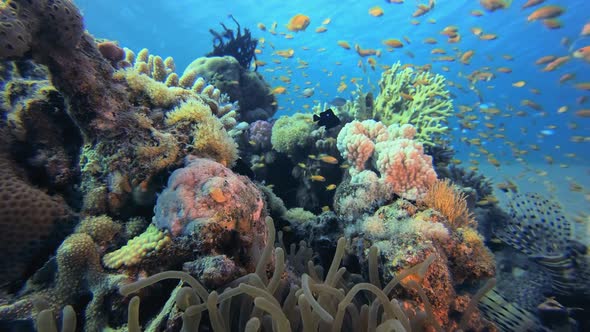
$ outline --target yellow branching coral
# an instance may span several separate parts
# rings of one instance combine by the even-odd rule
[[[142,161],[142,165],[150,169],[158,171],[167,167],[178,161],[178,157],[180,150],[177,141],[173,134],[161,132],[155,129],[152,129],[152,137],[156,139],[158,145],[144,145],[137,147],[136,152],[138,158]]]
[[[212,116],[209,106],[199,99],[192,98],[174,109],[166,114],[165,125],[171,126],[180,122],[184,121],[197,123],[205,121],[206,118]]]
[[[468,210],[465,194],[456,191],[449,180],[445,179],[446,180],[438,180],[428,191],[422,201],[426,206],[440,212],[448,221],[451,227],[456,228],[468,225],[474,223],[473,215]]]
[[[417,130],[416,138],[425,144],[432,145],[438,136],[448,132],[449,128],[445,125],[453,110],[450,94],[445,85],[445,78],[441,75],[435,74],[425,71],[419,72],[409,67],[405,68],[398,62],[382,74],[379,84],[381,91],[375,101],[372,117],[388,125],[395,123],[401,125],[409,123],[413,125]]]
[[[157,229],[154,225],[150,225],[144,233],[128,241],[126,245],[116,251],[106,254],[103,258],[104,265],[110,268],[118,268],[123,265],[128,266],[132,266],[138,264],[147,255],[153,252],[161,249],[169,243],[170,243],[171,239],[167,234]]]
[[[223,121],[227,119],[214,116],[209,106],[200,99],[195,98],[191,98],[170,112],[166,114],[165,124],[169,126],[176,126],[189,125],[193,127],[192,137],[193,153],[199,156],[203,156],[211,158],[225,165],[232,165],[236,161],[238,156],[237,145],[226,130]]]
[[[115,72],[114,77],[117,80],[125,80],[134,94],[147,96],[150,102],[156,107],[168,108],[181,100],[194,96],[193,91],[177,87],[170,87],[163,83],[155,80],[148,76],[142,71],[132,67]]]

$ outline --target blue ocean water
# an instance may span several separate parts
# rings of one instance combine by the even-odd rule
[[[372,90],[378,94],[377,83],[382,71],[381,66],[396,63],[421,65],[432,64],[434,72],[444,75],[454,86],[449,88],[455,96],[455,107],[462,105],[477,108],[472,114],[478,115],[478,125],[472,130],[461,130],[455,118],[451,120],[453,144],[463,165],[475,168],[490,166],[485,155],[480,154],[482,148],[504,165],[535,165],[537,173],[542,173],[545,167],[561,167],[560,171],[583,185],[588,182],[590,119],[576,116],[575,111],[590,108],[589,102],[579,103],[579,98],[590,98],[590,92],[574,88],[575,83],[590,82],[590,63],[574,58],[555,71],[545,72],[534,61],[550,54],[557,57],[571,55],[573,50],[590,44],[590,38],[579,38],[583,26],[587,23],[590,2],[586,0],[551,0],[533,8],[521,9],[523,1],[516,1],[508,8],[489,13],[476,1],[438,1],[430,12],[420,17],[411,17],[418,3],[413,1],[395,4],[384,1],[255,1],[251,0],[235,1],[99,1],[79,0],[88,30],[97,37],[115,40],[136,52],[145,46],[153,55],[173,56],[179,72],[194,59],[210,51],[212,37],[208,29],[221,30],[220,21],[230,27],[234,26],[228,15],[232,15],[257,38],[266,40],[257,59],[268,63],[258,69],[272,87],[285,86],[288,92],[278,96],[279,110],[275,117],[300,111],[320,102],[326,102],[339,95],[349,99],[356,86],[349,80],[357,78],[365,91]],[[560,18],[563,27],[549,30],[541,21],[527,22],[527,16],[540,6],[549,4],[563,6],[566,10]],[[347,50],[337,45],[338,40],[346,40],[354,47],[382,49],[374,71],[353,49]],[[451,56],[470,50],[475,52],[470,63],[433,61],[438,56],[430,53],[435,48],[442,48]],[[290,32],[285,27],[291,16],[299,13],[309,16],[312,22],[304,32]],[[473,89],[479,90],[485,105],[498,107],[503,113],[488,119],[478,109],[478,99]],[[466,76],[477,70],[493,72],[495,76],[491,81],[471,84]],[[460,42],[452,44],[439,32],[448,26],[456,26],[461,34]],[[475,27],[497,35],[496,40],[481,40],[470,30]],[[406,45],[390,52],[382,41],[391,38],[400,39]],[[294,57],[286,59],[274,54],[273,50],[294,49]],[[369,16],[368,9],[379,5],[385,13],[379,17]],[[520,105],[523,100],[530,100],[541,105],[542,111]],[[463,141],[482,137],[482,147],[468,146]],[[573,80],[560,85],[559,78],[566,73],[576,74]],[[315,94],[305,99],[300,92],[307,87],[315,87]],[[327,31],[320,33],[314,31],[328,18]],[[469,14],[473,10],[483,10],[481,18]],[[497,72],[498,67],[510,67],[511,73]],[[527,83],[519,89],[511,84],[521,80]],[[493,167],[490,171],[508,174],[506,169]],[[436,45],[423,43],[426,38],[437,39]],[[337,92],[341,82],[347,83],[347,90]],[[256,27],[260,22],[268,28],[265,32]],[[276,35],[268,31],[276,21]],[[309,64],[306,68],[298,68],[301,60]],[[289,85],[280,80],[281,76],[290,78]],[[588,194],[588,189],[584,188],[576,197]],[[562,105],[569,109],[565,112],[557,112]],[[506,137],[494,138],[494,134],[502,134]],[[484,123],[492,124],[495,128],[487,128]],[[588,199],[577,201],[587,205]],[[292,34],[292,39],[285,38],[285,34]],[[403,41],[405,35],[412,43]]]

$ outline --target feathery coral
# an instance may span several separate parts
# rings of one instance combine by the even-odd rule
[[[422,201],[428,207],[438,211],[446,217],[450,227],[456,228],[464,226],[475,222],[472,215],[468,209],[465,194],[455,191],[449,179],[444,180],[437,180],[428,190]]]

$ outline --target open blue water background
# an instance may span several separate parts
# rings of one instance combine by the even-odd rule
[[[390,65],[398,61],[420,65],[432,63],[434,72],[442,74],[449,80],[464,87],[465,91],[449,88],[456,95],[455,105],[475,106],[477,99],[464,76],[487,65],[497,77],[489,82],[479,82],[474,85],[483,94],[485,104],[496,105],[506,116],[497,116],[486,122],[505,127],[506,138],[483,143],[485,148],[504,164],[514,163],[514,156],[507,140],[522,150],[530,150],[524,157],[526,162],[543,164],[549,155],[558,164],[586,166],[590,160],[588,150],[590,142],[574,143],[571,136],[590,136],[590,118],[575,117],[575,111],[590,108],[590,101],[578,106],[575,99],[585,96],[590,97],[590,91],[575,90],[573,83],[590,81],[590,63],[575,58],[554,72],[542,72],[535,60],[546,55],[563,56],[582,46],[590,45],[590,38],[578,39],[582,26],[590,20],[590,0],[552,0],[544,3],[564,6],[567,10],[561,17],[563,28],[549,31],[541,22],[527,22],[526,17],[537,7],[521,10],[524,1],[515,0],[510,8],[476,17],[470,15],[471,10],[483,10],[478,1],[470,0],[439,1],[431,12],[417,19],[420,25],[410,24],[417,2],[408,0],[403,4],[390,4],[384,1],[325,0],[321,1],[187,1],[146,1],[79,0],[88,30],[97,37],[115,40],[136,52],[145,47],[153,54],[174,57],[179,73],[195,58],[202,56],[212,49],[210,29],[220,30],[219,21],[230,27],[234,26],[227,14],[233,14],[243,27],[249,27],[256,38],[266,38],[266,45],[258,59],[268,63],[259,70],[272,87],[283,85],[287,87],[287,93],[278,97],[280,109],[276,116],[302,111],[305,104],[328,101],[337,96],[349,97],[355,86],[349,82],[352,77],[362,77],[365,90],[376,86],[381,73],[380,65]],[[357,67],[358,60],[367,61],[352,50],[345,50],[337,45],[337,40],[346,40],[352,45],[357,43],[364,48],[379,48],[383,50],[375,71]],[[451,124],[453,140],[459,158],[467,160],[474,149],[459,141],[460,137],[476,138],[479,132],[495,133],[480,124],[472,131],[461,131],[454,120]],[[443,48],[451,55],[458,51],[475,50],[475,55],[469,65],[456,62],[433,62],[432,48]],[[293,33],[294,39],[286,39],[280,32],[289,33],[285,26],[289,18],[298,13],[308,15],[312,22],[305,32]],[[439,32],[448,25],[458,26],[462,39],[458,44],[449,44]],[[388,38],[402,39],[405,35],[413,42],[389,53],[381,41]],[[482,41],[469,31],[473,27],[481,27],[484,32],[498,34],[497,40]],[[295,49],[294,58],[285,59],[273,54],[270,43],[277,49]],[[529,99],[543,106],[542,113],[520,105],[522,99]],[[269,28],[276,21],[279,34],[273,35],[256,27],[259,22]],[[385,13],[380,18],[368,15],[368,8],[381,5]],[[558,79],[565,73],[576,73],[576,79],[560,86]],[[314,97],[306,99],[301,96],[301,88],[316,86]],[[325,18],[332,18],[325,33],[314,32]],[[336,90],[344,74],[348,89],[339,94]],[[510,74],[497,73],[496,68],[507,66],[514,71]],[[511,85],[518,80],[525,80],[528,85],[519,89]],[[426,37],[437,38],[437,46],[423,43]],[[277,79],[282,75],[292,78],[289,86]],[[555,125],[552,135],[546,136],[539,132]],[[309,68],[297,69],[299,59],[308,62]],[[561,44],[564,37],[574,43],[570,48]],[[558,114],[557,108],[568,105],[569,112]],[[523,109],[528,115],[521,118],[513,115]],[[587,179],[589,175],[587,168],[584,174],[571,174]],[[532,151],[530,144],[537,144],[540,150]],[[505,60],[502,55],[512,55],[513,61]],[[531,92],[532,87],[542,92],[538,95]],[[444,72],[441,66],[449,66],[449,72]],[[272,63],[273,58],[280,60],[280,64]],[[575,157],[565,157],[569,153],[576,153]],[[431,18],[437,23],[428,23]]]

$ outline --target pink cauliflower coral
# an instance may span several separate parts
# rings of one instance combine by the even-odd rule
[[[352,181],[355,182],[355,176],[372,165],[381,175],[380,180],[390,187],[391,191],[405,198],[414,200],[420,198],[433,183],[436,179],[436,174],[432,165],[432,158],[424,154],[423,145],[419,142],[413,140],[417,130],[411,125],[407,124],[400,126],[394,124],[388,127],[379,122],[372,120],[367,120],[362,122],[356,121],[346,124],[337,137],[337,146],[342,156],[348,160],[353,167],[351,169]]]
[[[366,163],[370,158],[374,152],[375,142],[379,142],[385,140],[389,137],[386,126],[379,122],[372,120],[366,120],[362,122],[354,121],[344,126],[337,137],[337,146],[343,158],[347,159],[357,171],[361,171],[365,169]]]
[[[376,165],[380,172],[383,179],[391,188],[393,192],[406,199],[415,200],[422,197],[426,192],[436,181],[437,177],[432,165],[432,157],[424,154],[423,147],[420,142],[405,138],[398,138],[392,141],[381,142],[376,145]]]

